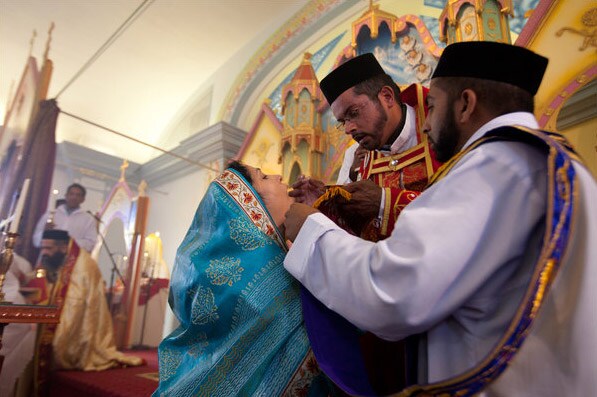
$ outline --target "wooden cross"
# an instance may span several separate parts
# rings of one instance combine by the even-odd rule
[[[52,32],[55,26],[54,22],[51,22],[50,29],[49,27],[48,34],[48,38],[46,44],[46,48],[44,54],[44,60],[48,59],[49,50],[52,37]]]
[[[128,168],[129,164],[127,160],[125,159],[124,159],[122,164],[120,167],[121,173],[119,181],[121,182],[125,181],[125,176],[126,168]]]
[[[144,180],[142,180],[139,185],[138,188],[138,193],[139,197],[144,197],[146,194],[147,182]]]
[[[32,36],[30,42],[29,54],[28,57],[30,57],[32,53],[33,46],[37,35],[36,30],[33,30]]]

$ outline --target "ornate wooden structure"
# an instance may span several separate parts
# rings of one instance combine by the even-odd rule
[[[293,183],[300,174],[307,174],[321,179],[322,160],[324,149],[324,138],[321,126],[321,115],[317,110],[321,102],[324,101],[315,72],[310,62],[311,54],[305,53],[302,61],[290,83],[283,88],[283,101],[284,126],[281,145],[282,149],[283,178]]]
[[[5,303],[0,303],[0,349],[2,346],[2,336],[4,329],[4,327],[10,323],[51,323],[55,324],[59,322],[58,308],[54,306],[24,305],[9,304]],[[1,370],[4,357],[0,356],[0,372]]]
[[[114,265],[111,270],[115,273],[110,283],[108,293],[114,328],[114,334],[118,348],[131,348],[133,327],[137,314],[137,303],[139,299],[141,273],[144,265],[144,248],[149,200],[145,195],[145,181],[140,184],[138,196],[132,192],[125,179],[125,171],[128,166],[126,159],[121,167],[121,176],[119,180],[114,186],[98,215],[101,220],[99,230],[102,240],[94,250],[95,258],[102,248],[108,249],[110,265]],[[126,249],[120,269],[117,263],[112,262],[113,254],[106,245],[106,238],[109,230],[113,233],[121,233]],[[115,227],[111,228],[114,223]]]
[[[513,15],[512,0],[448,0],[444,9],[440,17],[440,39],[447,44],[451,44],[456,42],[475,41],[490,41],[506,43],[511,43],[510,30],[508,24],[508,17]]]

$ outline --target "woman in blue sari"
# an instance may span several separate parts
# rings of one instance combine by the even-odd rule
[[[281,182],[281,177],[265,175],[258,169],[235,162],[211,183],[199,206],[189,230],[178,250],[172,275],[169,302],[180,323],[179,327],[161,342],[159,349],[159,386],[153,396],[315,396],[328,395],[327,386],[311,352],[301,313],[301,305],[298,285],[282,266],[287,249],[280,226],[293,199],[287,196],[287,186]]]

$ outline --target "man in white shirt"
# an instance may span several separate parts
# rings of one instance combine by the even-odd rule
[[[418,383],[405,390],[404,395],[422,395],[551,396],[592,396],[597,388],[597,317],[595,313],[597,264],[597,183],[560,136],[535,130],[538,126],[533,114],[533,99],[547,66],[547,59],[520,47],[491,42],[455,43],[445,48],[431,81],[428,99],[429,113],[424,128],[440,161],[447,161],[424,192],[401,212],[390,237],[375,244],[347,234],[318,211],[299,203],[292,205],[285,223],[287,237],[294,242],[286,258],[285,267],[322,303],[359,327],[390,341],[418,335],[420,339],[418,358]]]
[[[40,247],[42,235],[44,230],[55,229],[66,230],[79,246],[89,252],[93,250],[97,240],[97,221],[90,213],[82,209],[80,206],[85,200],[86,190],[82,185],[75,183],[68,187],[65,197],[65,204],[60,205],[54,210],[46,212],[38,221],[33,237],[33,243],[36,247]]]

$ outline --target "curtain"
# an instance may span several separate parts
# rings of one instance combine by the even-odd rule
[[[2,218],[8,217],[13,197],[22,187],[25,179],[30,178],[30,185],[18,231],[21,235],[18,239],[15,251],[26,258],[32,263],[36,262],[39,250],[32,245],[32,237],[37,221],[46,210],[50,191],[55,163],[56,151],[55,133],[57,118],[60,111],[55,99],[41,101],[39,110],[29,128],[23,144],[10,156],[10,160],[3,164],[0,197],[0,214]]]

